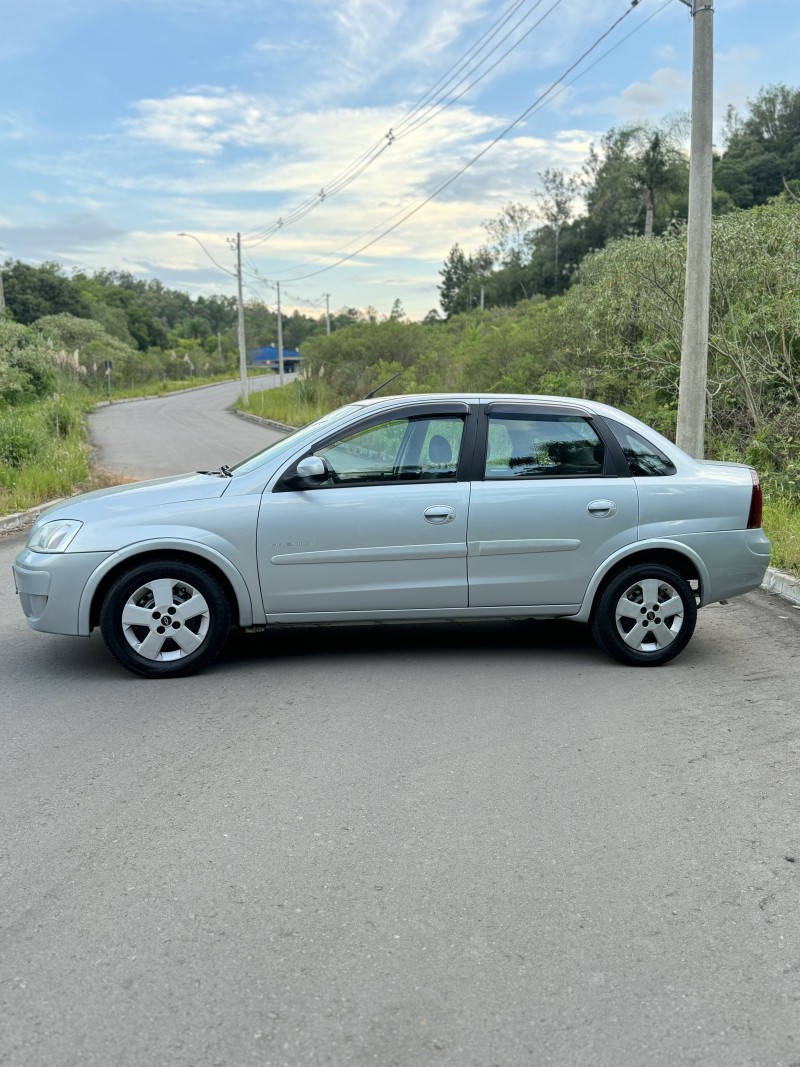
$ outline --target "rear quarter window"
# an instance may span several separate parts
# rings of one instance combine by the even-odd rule
[[[605,423],[614,435],[622,449],[631,474],[637,477],[656,477],[673,475],[677,472],[674,465],[664,453],[634,430],[607,417]]]

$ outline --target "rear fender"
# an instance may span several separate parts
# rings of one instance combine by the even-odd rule
[[[590,582],[578,613],[570,618],[578,622],[589,622],[594,602],[599,589],[607,575],[621,564],[628,563],[632,566],[642,555],[660,551],[679,555],[685,558],[697,571],[699,583],[700,606],[704,604],[703,592],[710,588],[710,579],[707,568],[698,553],[684,544],[670,539],[663,538],[639,541],[625,547],[609,557],[595,573]],[[665,564],[669,566],[669,560],[664,560]]]

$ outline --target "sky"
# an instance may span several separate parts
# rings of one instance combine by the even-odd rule
[[[0,260],[57,261],[68,271],[120,270],[198,295],[236,292],[233,239],[240,232],[245,299],[275,305],[279,281],[283,307],[316,314],[326,307],[370,307],[387,316],[398,299],[409,318],[419,318],[438,305],[439,270],[456,240],[469,253],[487,241],[483,224],[511,201],[530,203],[545,168],[578,172],[592,145],[612,126],[657,121],[690,109],[692,34],[690,10],[677,0],[519,0],[199,0],[4,0],[0,47]],[[717,144],[728,104],[743,109],[767,84],[799,85],[800,0],[716,0],[714,95]]]

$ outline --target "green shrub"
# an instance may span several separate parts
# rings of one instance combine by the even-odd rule
[[[0,417],[0,465],[8,468],[19,469],[34,462],[41,454],[46,444],[46,437],[40,424],[33,418],[26,418],[14,413],[6,413],[4,417]]]

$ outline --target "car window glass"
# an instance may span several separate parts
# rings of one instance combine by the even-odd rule
[[[461,417],[396,419],[358,431],[317,450],[314,454],[324,460],[330,476],[324,486],[446,479],[455,480],[464,424]]]
[[[348,412],[358,410],[354,407],[346,406],[328,413],[317,420],[293,432],[269,445],[264,449],[232,466],[231,470],[235,474],[246,474],[256,469],[264,463],[279,458],[283,455],[302,446],[304,440],[318,438],[321,427],[340,418]]]
[[[602,475],[605,456],[604,446],[588,421],[580,416],[539,414],[535,415],[489,413],[485,479],[496,479],[539,477],[582,477]]]
[[[611,419],[605,419],[607,424],[621,446],[629,467],[631,474],[635,476],[666,476],[675,474],[676,469],[673,463],[658,449],[653,445],[645,440],[639,433]]]

